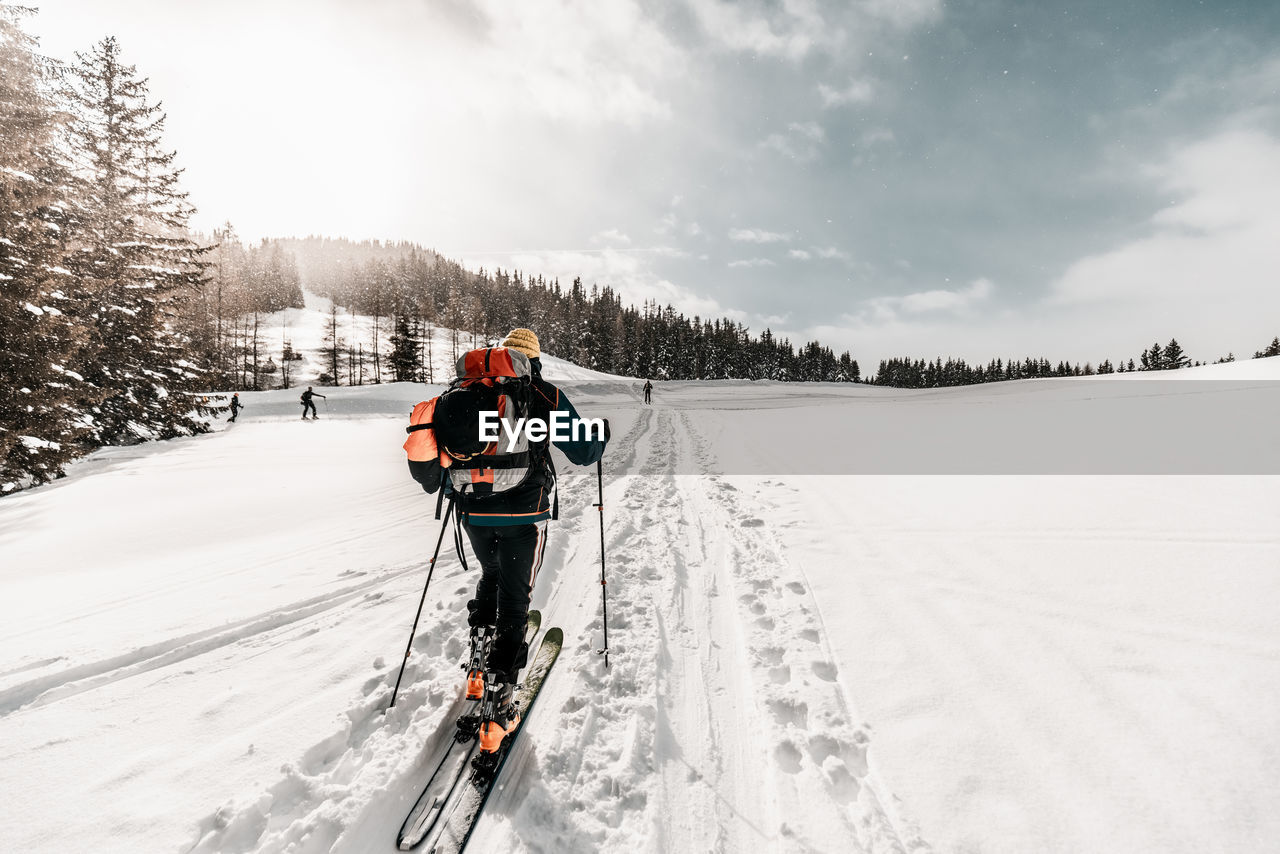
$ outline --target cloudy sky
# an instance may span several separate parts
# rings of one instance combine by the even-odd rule
[[[1004,0],[745,0],[216,0],[28,0],[42,9],[31,25],[47,53],[64,58],[113,33],[169,112],[169,132],[204,229],[230,219],[247,236],[319,234],[412,239],[467,262],[612,284],[635,302],[654,297],[692,314],[719,314],[852,351],[867,369],[887,355],[989,357],[1032,354],[1083,361],[1135,356],[1151,342],[1176,336],[1195,359],[1253,352],[1280,333],[1280,5],[1271,0],[1075,0],[1057,3]]]

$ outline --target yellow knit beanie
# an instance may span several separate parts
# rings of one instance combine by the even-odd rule
[[[500,345],[504,347],[518,350],[530,358],[540,358],[540,347],[537,335],[528,328],[517,328],[510,331]]]

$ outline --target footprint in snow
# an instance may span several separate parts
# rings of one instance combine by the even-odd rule
[[[796,774],[801,770],[801,762],[802,756],[800,751],[795,744],[788,740],[784,740],[777,745],[774,751],[774,758],[780,769],[787,773]]]
[[[740,523],[740,527],[763,527],[765,523],[762,519],[753,517],[744,519]]]
[[[764,664],[771,666],[777,666],[782,664],[785,651],[782,647],[770,646],[757,651],[757,655]]]
[[[837,667],[834,663],[826,661],[814,661],[811,666],[814,673],[818,678],[828,682],[835,682],[838,672]]]
[[[802,701],[786,698],[768,700],[766,705],[779,724],[783,726],[790,725],[802,730],[808,729],[808,705]]]

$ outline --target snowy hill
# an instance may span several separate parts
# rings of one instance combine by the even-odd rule
[[[1280,780],[1279,477],[1273,440],[1278,358],[1198,369],[1228,383],[1095,384],[1063,379],[927,392],[767,383],[659,383],[652,408],[639,404],[639,383],[547,361],[582,413],[613,419],[605,499],[612,669],[603,671],[595,476],[560,459],[562,519],[553,526],[533,604],[566,633],[566,647],[472,842],[475,851],[1187,852],[1268,850],[1280,834],[1274,799]],[[318,422],[299,422],[296,390],[248,393],[239,423],[206,436],[98,452],[56,484],[0,499],[0,783],[10,801],[0,827],[0,851],[62,851],[71,839],[118,852],[372,852],[393,850],[396,831],[459,703],[465,603],[475,582],[447,552],[435,577],[399,704],[383,715],[435,538],[434,503],[407,476],[400,448],[407,409],[430,389],[398,384],[326,390]],[[1081,424],[1119,415],[1136,421],[1075,441],[1102,450],[1132,429],[1158,454],[1181,448],[1183,472],[1255,465],[1237,476],[1109,475],[1124,459],[1087,460],[1095,476],[1057,477],[1069,433],[1025,446],[1032,475],[941,476],[937,462],[991,453],[1008,440],[947,445],[911,476],[923,446],[951,441],[940,425],[969,424],[974,438],[1001,425]],[[1199,412],[1214,416],[1163,444],[1155,428]],[[822,476],[819,471],[861,471],[878,458],[897,476]],[[809,441],[796,425],[836,432]]]
[[[325,340],[330,331],[332,302],[326,298],[304,291],[305,308],[284,310],[259,316],[259,334],[266,352],[279,362],[286,341],[298,358],[290,363],[290,388],[321,384],[321,375],[329,370],[326,349],[333,345]],[[447,382],[454,375],[456,355],[484,343],[468,333],[437,327],[429,332],[431,373],[436,382]],[[336,313],[337,336],[343,341],[360,344],[364,347],[365,372],[371,383],[374,372],[372,355],[375,323],[374,318],[339,309]],[[543,358],[544,374],[553,381],[619,380],[624,378],[589,370],[546,353]],[[389,317],[380,319],[378,334],[382,359],[391,351]],[[269,378],[270,385],[279,385],[279,374]],[[385,362],[382,367],[385,381],[391,377]]]

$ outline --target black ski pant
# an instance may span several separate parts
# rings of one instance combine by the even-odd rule
[[[313,418],[318,418],[318,417],[315,405],[313,401],[307,401],[303,403],[304,410],[302,418],[306,419],[309,410],[312,414]]]
[[[527,652],[523,642],[532,589],[541,565],[546,536],[546,522],[539,524],[525,524],[502,526],[476,526],[463,523],[481,569],[469,620],[472,625],[492,625],[496,627],[496,635],[488,660],[489,671],[501,671],[513,680],[517,670],[524,665]]]

